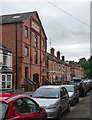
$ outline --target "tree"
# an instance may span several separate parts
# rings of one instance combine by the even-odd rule
[[[83,67],[87,75],[87,78],[92,78],[92,55],[87,61],[84,57],[79,60],[78,64],[81,65],[82,69]]]

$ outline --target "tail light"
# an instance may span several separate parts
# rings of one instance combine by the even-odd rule
[[[87,83],[90,84],[90,82]]]
[[[84,88],[82,84],[81,88],[82,86],[82,90]]]

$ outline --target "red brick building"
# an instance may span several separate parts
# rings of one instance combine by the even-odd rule
[[[64,59],[65,59],[63,55],[62,57],[62,61],[60,58],[60,53],[58,50],[57,55],[56,57],[54,53],[54,48],[51,48],[51,53],[49,54],[48,52],[47,57],[47,62],[48,64],[47,69],[48,67],[47,72],[47,76],[50,81],[52,84],[57,83],[63,84],[61,83],[66,82],[71,80],[71,70],[69,64],[66,63]]]
[[[14,51],[13,56],[13,61],[12,59],[13,67],[13,87],[19,88],[24,87],[29,90],[33,90],[33,89],[38,87],[45,83],[46,82],[41,79],[43,78],[47,78],[47,56],[47,38],[37,12],[29,12],[27,13],[23,13],[6,15],[0,16],[2,17],[2,21],[0,23],[0,27],[2,30],[2,40],[0,40],[0,44],[1,43],[13,51]],[[15,83],[14,81],[15,79]]]
[[[69,63],[71,67],[71,76],[72,80],[76,78],[76,79],[85,78],[86,76],[86,74],[83,68],[78,64],[72,61],[69,62]]]

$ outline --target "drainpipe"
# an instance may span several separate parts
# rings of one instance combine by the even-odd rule
[[[16,34],[16,76],[15,85],[15,89],[17,89],[17,23],[15,24]]]
[[[41,87],[42,83],[40,82],[42,82],[41,77],[41,61],[42,63],[41,58],[41,25],[40,28],[40,79],[39,83]]]
[[[31,71],[32,59],[32,54],[31,56],[32,52],[31,54],[32,49],[32,45],[31,47],[32,43],[31,45],[32,37],[32,18],[30,18],[30,80],[31,78]]]

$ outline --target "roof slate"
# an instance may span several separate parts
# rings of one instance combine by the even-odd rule
[[[35,13],[37,12],[35,11],[31,12],[22,13],[12,14],[4,15],[0,16],[0,24],[4,24],[15,23],[21,23],[22,22],[31,16]]]
[[[49,53],[47,53],[47,57],[49,60],[54,61],[58,63],[63,64],[68,66],[70,65],[65,62],[61,60],[56,57],[54,57]]]

